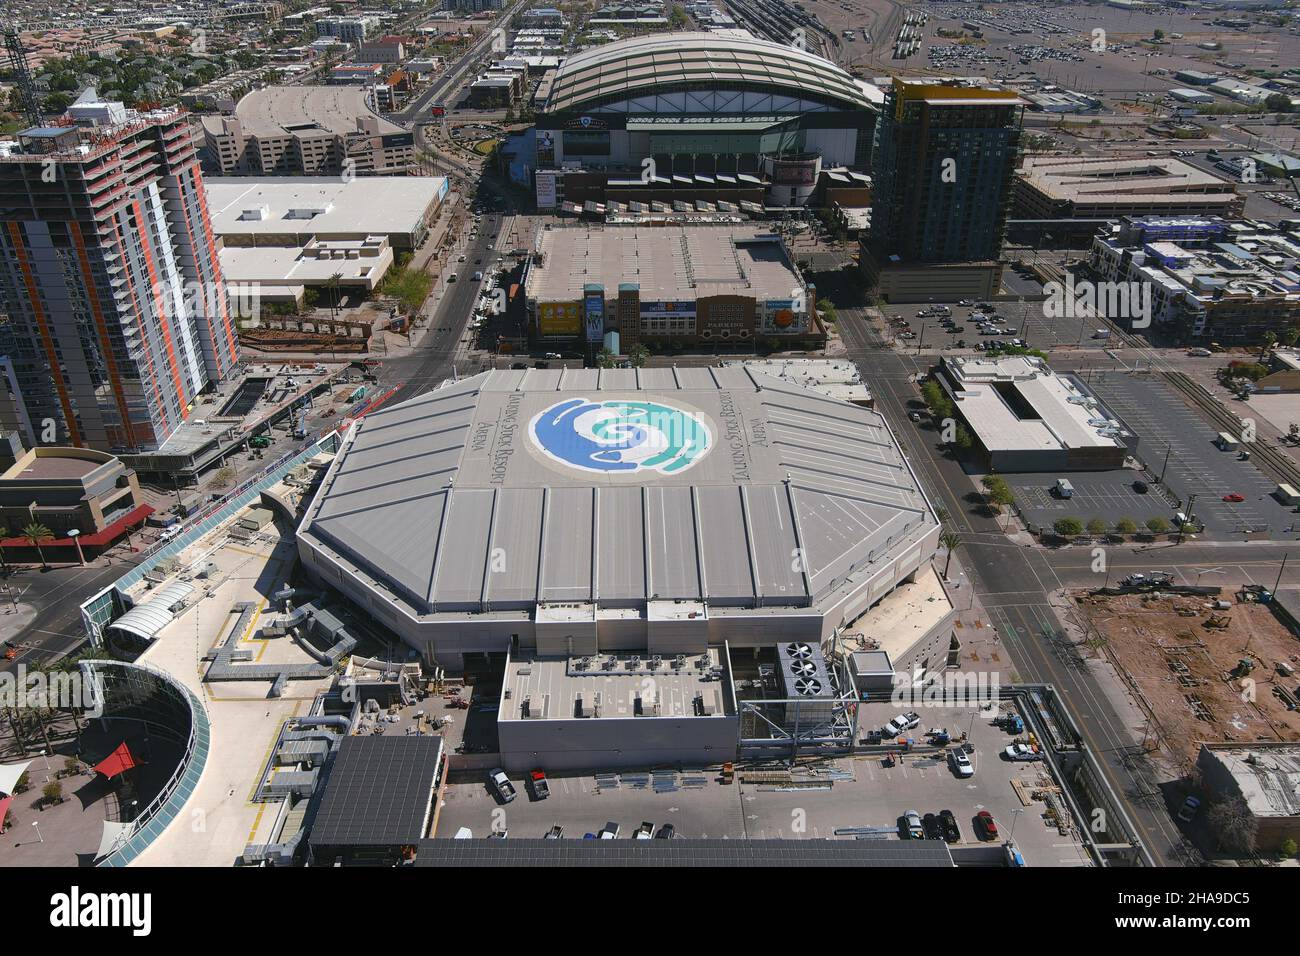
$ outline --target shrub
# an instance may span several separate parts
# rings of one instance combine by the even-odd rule
[[[1054,532],[1063,537],[1072,537],[1081,534],[1083,530],[1083,524],[1079,519],[1071,517],[1065,517],[1056,520],[1053,525]]]

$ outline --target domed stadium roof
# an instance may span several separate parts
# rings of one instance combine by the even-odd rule
[[[743,31],[717,31],[708,33],[675,33],[638,37],[610,43],[569,58],[558,70],[544,111],[551,113],[580,111],[642,92],[661,92],[689,87],[768,90],[848,108],[871,108],[871,102],[854,78],[834,63],[806,51],[760,39]]]

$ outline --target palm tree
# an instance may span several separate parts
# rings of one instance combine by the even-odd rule
[[[949,529],[945,529],[941,534],[939,538],[939,543],[948,550],[943,576],[946,580],[948,576],[949,568],[955,550],[960,547],[963,543],[962,539],[958,533]]]
[[[40,544],[40,540],[53,537],[53,532],[41,523],[33,521],[22,529],[22,535],[30,544],[36,548],[43,568],[48,568]]]
[[[1277,342],[1277,336],[1273,331],[1268,331],[1263,335],[1262,346],[1260,356],[1261,361],[1266,358],[1269,352]]]

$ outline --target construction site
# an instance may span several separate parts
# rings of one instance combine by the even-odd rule
[[[1243,590],[1234,594],[1225,589],[1221,595],[1173,594],[1168,591],[1122,594],[1087,593],[1076,596],[1077,607],[1088,623],[1089,643],[1112,664],[1146,715],[1144,745],[1151,751],[1160,751],[1186,772],[1194,765],[1201,742],[1300,741],[1300,714],[1296,697],[1300,689],[1300,642],[1276,616],[1257,591]]]

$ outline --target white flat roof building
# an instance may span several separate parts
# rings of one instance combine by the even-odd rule
[[[228,245],[300,244],[312,239],[357,239],[383,234],[398,249],[411,249],[421,241],[449,188],[445,177],[379,176],[344,180],[338,177],[209,177],[205,179],[209,211],[214,231]]]
[[[1067,378],[1051,370],[1043,360],[1034,356],[1005,356],[994,358],[945,357],[939,379],[953,400],[957,412],[999,472],[1120,468],[1129,450],[1136,446],[1136,436],[1075,378]]]

